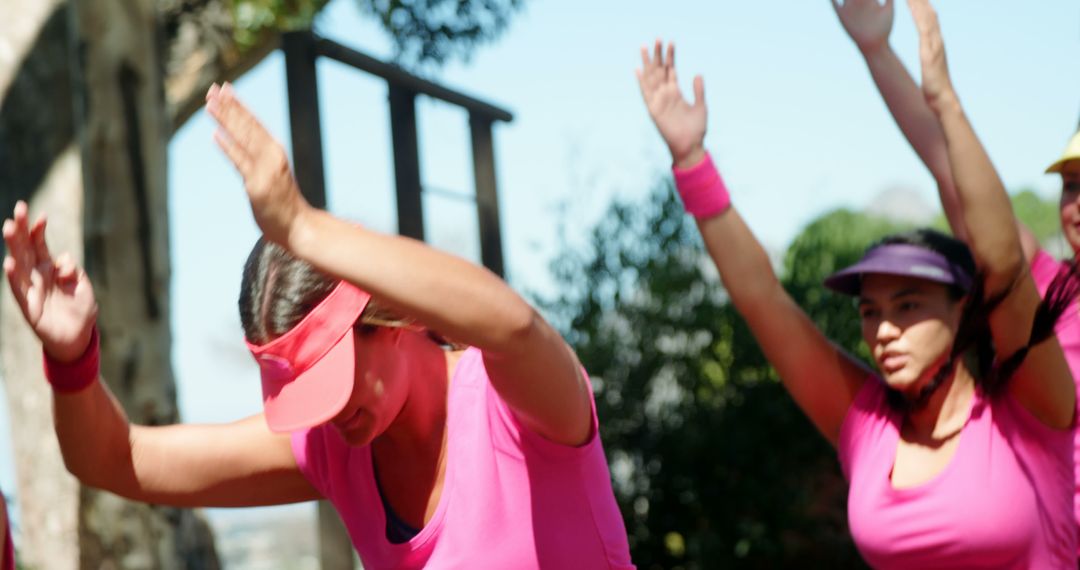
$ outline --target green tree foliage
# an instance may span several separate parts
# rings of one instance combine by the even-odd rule
[[[1044,199],[1030,189],[1026,188],[1011,194],[1012,207],[1017,218],[1029,228],[1041,244],[1045,247],[1056,238],[1061,237],[1061,230],[1058,204],[1056,198]],[[946,232],[950,231],[949,224],[943,212],[934,219],[933,227]]]
[[[724,292],[694,228],[668,184],[661,185],[645,203],[616,203],[591,233],[589,248],[566,248],[552,268],[563,295],[543,303],[577,351],[593,380],[604,440],[636,563],[642,568],[791,567],[858,567],[862,564],[848,536],[845,511],[846,489],[832,449],[791,401]],[[820,284],[826,274],[857,259],[869,243],[898,228],[886,222],[845,211],[829,213],[808,226],[790,247],[783,263],[783,284],[829,336],[853,352],[861,350],[857,316],[850,301],[825,292]]]
[[[408,64],[429,62],[439,64],[454,56],[468,56],[476,46],[496,38],[505,30],[512,16],[522,7],[524,0],[355,0],[361,12],[374,18],[390,36],[396,49],[398,60]],[[242,45],[250,45],[266,30],[292,30],[310,27],[316,14],[327,4],[329,0],[232,0],[233,16],[236,23],[236,39]]]
[[[1024,189],[1012,195],[1012,205],[1017,217],[1030,229],[1041,243],[1045,244],[1052,238],[1059,236],[1061,232],[1059,209],[1056,199],[1043,199],[1030,189]]]

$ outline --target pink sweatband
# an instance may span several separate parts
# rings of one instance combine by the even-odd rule
[[[680,195],[686,211],[698,219],[703,219],[715,216],[727,210],[731,204],[729,193],[709,154],[706,152],[704,159],[696,165],[689,168],[673,168],[676,187]]]
[[[76,361],[66,363],[57,361],[44,352],[44,369],[46,378],[55,392],[68,393],[79,392],[92,384],[97,378],[99,374],[100,354],[99,333],[95,325],[88,347]]]

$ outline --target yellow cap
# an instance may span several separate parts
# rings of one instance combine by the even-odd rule
[[[1080,132],[1077,132],[1072,138],[1061,158],[1052,164],[1046,169],[1046,173],[1051,173],[1060,172],[1065,163],[1074,160],[1080,160]]]

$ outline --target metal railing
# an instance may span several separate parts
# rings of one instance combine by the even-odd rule
[[[386,63],[308,31],[284,33],[281,46],[285,59],[294,168],[296,177],[303,194],[313,206],[326,208],[324,164],[316,71],[316,62],[319,57],[326,57],[384,79],[388,86],[398,219],[398,234],[424,240],[424,216],[421,198],[424,191],[419,160],[416,100],[419,95],[435,98],[468,111],[475,187],[475,197],[482,264],[499,276],[504,275],[492,129],[496,121],[510,122],[513,115],[504,109],[416,76],[395,65]],[[320,562],[323,569],[353,568],[354,552],[345,528],[333,507],[325,501],[320,501],[318,511]],[[434,195],[444,193],[438,189],[432,189]]]
[[[469,116],[478,225],[480,237],[481,263],[501,277],[504,273],[492,132],[495,121],[509,122],[514,118],[509,111],[409,73],[398,66],[384,62],[308,31],[285,33],[281,45],[285,56],[295,173],[304,195],[315,206],[326,207],[321,131],[316,74],[317,57],[326,57],[387,81],[394,162],[399,234],[424,240],[424,215],[421,200],[423,189],[418,147],[416,97],[421,95],[437,99],[466,110]]]

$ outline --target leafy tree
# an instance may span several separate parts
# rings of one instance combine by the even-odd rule
[[[1024,189],[1012,195],[1012,205],[1017,217],[1024,222],[1040,242],[1044,244],[1061,234],[1061,225],[1057,201],[1053,199],[1043,199],[1030,189]]]
[[[1058,204],[1056,199],[1044,199],[1029,188],[1025,188],[1011,194],[1011,201],[1015,214],[1032,232],[1040,243],[1045,247],[1049,245],[1056,239],[1061,239],[1061,230]],[[933,227],[946,232],[950,231],[947,220],[942,212],[934,220]]]
[[[635,561],[641,568],[784,567],[858,567],[862,564],[850,541],[846,525],[846,489],[832,449],[788,397],[745,324],[727,298],[696,232],[667,182],[642,203],[616,203],[593,230],[586,250],[567,247],[552,266],[563,295],[542,303],[561,326],[593,378],[604,440]],[[885,221],[842,210],[827,214],[810,224],[793,242],[783,260],[782,282],[831,339],[855,353],[863,353],[857,318],[849,300],[827,293],[820,284],[825,275],[857,259],[868,244],[899,227]]]
[[[443,64],[449,57],[460,56],[467,57],[478,45],[496,38],[508,27],[511,17],[524,5],[524,0],[355,0],[361,12],[375,19],[389,35],[396,48],[396,58],[404,64],[427,63]],[[327,4],[329,0],[235,0],[232,4],[236,40],[244,47],[256,45],[265,32],[308,28],[319,11]]]
[[[34,209],[49,212],[51,245],[82,258],[102,308],[98,323],[102,336],[102,371],[133,422],[164,425],[178,420],[170,357],[169,259],[167,201],[167,145],[170,137],[201,105],[209,83],[237,79],[277,48],[282,30],[307,27],[328,0],[8,0],[5,12],[19,17],[0,18],[0,40],[7,54],[0,66],[0,179],[5,180],[0,209],[9,213],[18,198],[30,201]],[[39,345],[24,323],[7,287],[3,287],[0,355],[14,432],[19,506],[23,528],[19,559],[34,567],[216,568],[217,562],[208,526],[190,511],[130,503],[78,485],[64,470],[51,424],[49,390],[42,377]],[[453,55],[467,55],[473,47],[500,34],[524,0],[393,0],[358,0],[362,11],[380,20],[406,63],[441,62]]]

